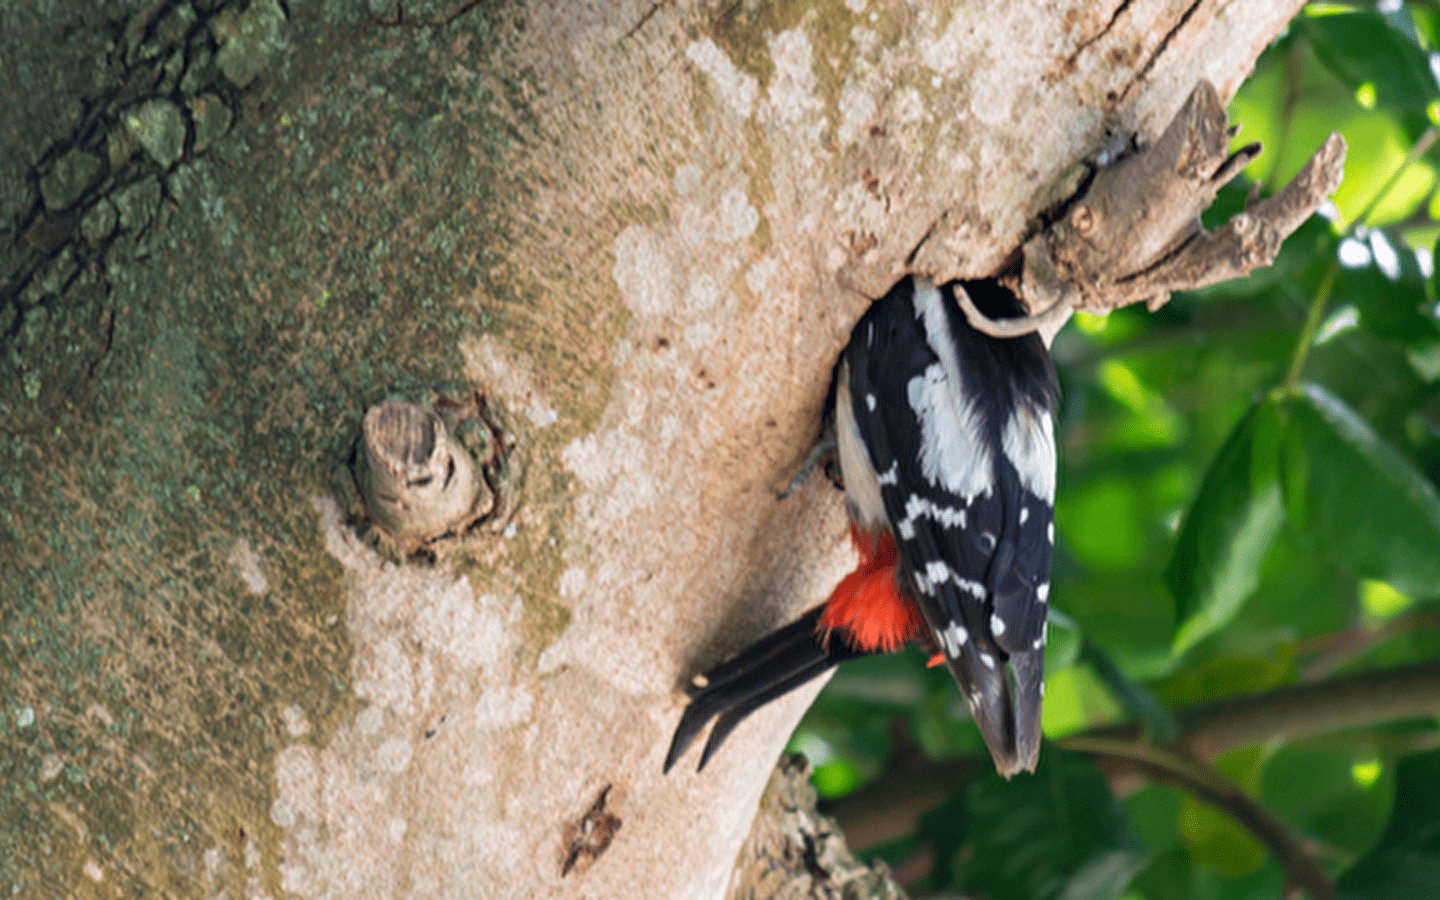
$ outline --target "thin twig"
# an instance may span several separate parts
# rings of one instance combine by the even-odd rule
[[[1303,888],[1316,900],[1329,900],[1335,893],[1334,884],[1324,869],[1312,859],[1286,825],[1213,768],[1169,750],[1105,738],[1080,735],[1058,741],[1059,746],[1070,751],[1123,760],[1143,771],[1153,779],[1174,785],[1230,815],[1266,846],[1286,871],[1289,883]]]
[[[1360,626],[1316,637],[1296,645],[1295,651],[1300,654],[1315,654],[1315,658],[1302,669],[1299,676],[1300,682],[1311,683],[1323,680],[1345,665],[1391,637],[1401,634],[1440,629],[1440,613],[1431,612],[1399,616],[1378,627]]]
[[[1313,684],[1291,685],[1187,709],[1177,714],[1181,724],[1181,745],[1200,759],[1211,759],[1232,748],[1252,745],[1275,739],[1294,741],[1344,729],[1374,726],[1386,722],[1440,715],[1440,662],[1425,662],[1384,670],[1373,671]]]
[[[1340,266],[1337,258],[1331,262],[1310,306],[1300,337],[1297,342],[1283,385],[1286,391],[1295,390],[1323,314],[1327,307],[1339,274]]]

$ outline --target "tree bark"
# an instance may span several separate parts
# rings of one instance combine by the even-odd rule
[[[832,363],[863,308],[908,270],[947,278],[995,273],[1115,134],[1153,139],[1202,77],[1228,98],[1300,3],[1173,2],[702,4],[370,0],[369,4],[221,0],[115,5],[79,0],[68,8],[8,7],[0,19],[0,185],[0,458],[0,771],[0,888],[22,896],[349,897],[722,897],[778,754],[815,688],[771,705],[743,726],[701,775],[691,754],[667,777],[660,769],[688,677],[824,598],[850,562],[840,497],[819,478],[782,504],[774,496],[816,436]],[[479,526],[435,553],[402,555],[364,525],[347,462],[366,408],[387,398],[459,402],[481,396],[505,458],[485,471],[500,502]]]

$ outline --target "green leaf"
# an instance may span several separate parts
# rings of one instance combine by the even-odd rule
[[[1133,879],[1149,863],[1148,856],[1133,850],[1116,849],[1096,857],[1073,876],[1058,900],[1109,900],[1120,895]]]
[[[1426,308],[1424,280],[1414,262],[1414,254],[1406,247],[1396,249],[1402,263],[1402,278],[1392,283],[1373,265],[1357,269],[1342,269],[1337,280],[1334,297],[1339,304],[1353,303],[1360,315],[1360,322],[1369,332],[1382,339],[1398,341],[1413,347],[1427,347],[1440,339],[1440,328]]]
[[[1440,750],[1404,758],[1398,765],[1395,801],[1386,830],[1374,847],[1340,878],[1338,885],[1340,900],[1405,900],[1440,896]]]
[[[1435,50],[1440,49],[1440,11],[1432,8],[1426,9],[1416,8],[1412,6],[1409,10],[1414,26],[1426,49]]]
[[[1117,896],[1144,863],[1128,832],[1122,811],[1111,795],[1107,783],[1087,758],[1046,746],[1036,773],[1006,782],[992,770],[971,784],[965,793],[973,856],[962,872],[963,886],[968,892],[983,893],[997,900],[1051,900],[1058,897],[1104,900]]]
[[[1308,383],[1284,402],[1284,502],[1292,525],[1306,535],[1328,559],[1359,576],[1383,581],[1413,598],[1440,596],[1440,500],[1433,485],[1343,402],[1319,386]]]
[[[1301,743],[1281,747],[1266,758],[1261,779],[1261,799],[1265,806],[1301,833],[1318,840],[1333,851],[1357,858],[1381,835],[1392,806],[1393,772],[1387,775],[1384,766],[1377,761],[1376,781],[1362,787],[1355,777],[1357,752],[1351,747],[1336,749]]]
[[[1177,604],[1178,629],[1173,644],[1177,655],[1226,625],[1235,615],[1256,587],[1266,554],[1284,522],[1276,451],[1280,426],[1276,402],[1268,398],[1254,405],[1236,426],[1208,469],[1195,499],[1186,515],[1165,577]]]
[[[1320,62],[1353,91],[1366,84],[1373,87],[1377,105],[1420,112],[1438,94],[1424,52],[1392,28],[1382,16],[1366,10],[1342,14],[1299,18],[1294,20],[1299,32],[1308,40]]]

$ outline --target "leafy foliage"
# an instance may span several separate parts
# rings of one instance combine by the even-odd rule
[[[1347,898],[1440,897],[1440,731],[1435,718],[1389,722],[1359,693],[1343,729],[1301,705],[1252,724],[1245,738],[1199,748],[1184,743],[1243,695],[1440,659],[1440,323],[1433,249],[1440,234],[1436,139],[1440,15],[1431,6],[1326,6],[1307,9],[1269,50],[1231,105],[1231,116],[1268,149],[1217,201],[1213,217],[1240,209],[1253,180],[1265,194],[1285,183],[1332,128],[1343,132],[1351,151],[1330,222],[1316,217],[1292,237],[1274,266],[1248,279],[1177,297],[1154,315],[1133,306],[1100,319],[1080,315],[1052,348],[1066,389],[1045,723],[1048,738],[1039,772],[1006,783],[994,775],[950,679],[915,653],[848,663],[821,696],[794,739],[817,762],[817,783],[845,825],[902,821],[869,840],[918,893],[956,891],[993,898],[1239,898],[1280,895],[1288,885]],[[1066,751],[1067,735],[1119,735],[1124,752]],[[1179,748],[1197,751],[1195,767],[1171,767],[1154,751],[1179,736]]]
[[[1435,811],[1440,808],[1440,750],[1402,759],[1398,767],[1396,800],[1385,832],[1373,848],[1343,876],[1340,882],[1341,897],[1368,900],[1383,900],[1440,896],[1440,828]]]

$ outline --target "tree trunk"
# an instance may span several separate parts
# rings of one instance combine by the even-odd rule
[[[981,277],[1009,261],[1042,212],[1067,196],[1109,135],[1155,137],[1201,77],[1229,96],[1300,3],[1175,2],[703,4],[370,0],[368,4],[223,0],[133,2],[119,21],[110,2],[78,0],[65,9],[13,5],[1,12],[0,189],[0,458],[0,772],[0,888],[20,896],[721,898],[778,754],[814,688],[758,712],[699,775],[693,750],[668,777],[660,771],[688,677],[824,598],[850,562],[841,498],[820,478],[783,503],[774,498],[816,437],[832,364],[856,318],[905,271]],[[363,522],[348,461],[366,408],[388,397],[465,405],[482,396],[493,503],[467,536],[407,553]]]

